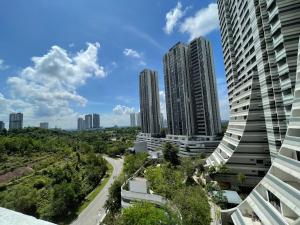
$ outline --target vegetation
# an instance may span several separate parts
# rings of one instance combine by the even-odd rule
[[[131,145],[135,136],[137,131],[131,128],[125,129],[109,129],[102,131],[69,132],[60,130],[50,130],[35,128],[28,128],[20,130],[6,131],[0,134],[0,154],[1,158],[0,171],[0,206],[8,208],[61,224],[71,222],[65,220],[73,217],[91,201],[95,195],[95,193],[101,189],[101,183],[105,181],[104,177],[107,173],[108,167],[106,162],[99,153],[106,153],[112,155],[122,154],[125,149]]]
[[[239,184],[243,184],[245,182],[246,178],[245,174],[241,173],[238,173],[237,175],[237,179]]]
[[[122,225],[175,225],[179,224],[179,221],[177,217],[172,214],[168,213],[171,211],[165,209],[159,208],[152,204],[144,202],[140,202],[142,203],[136,203],[132,206],[123,210],[120,219],[119,224]]]
[[[157,164],[152,161],[145,164],[147,155],[141,153],[134,155],[125,155],[124,174],[120,178],[116,180],[110,189],[109,194],[109,200],[105,203],[109,213],[101,224],[119,225],[134,224],[144,225],[161,224],[174,224],[178,225],[183,224],[192,225],[196,224],[203,225],[209,225],[211,221],[209,200],[207,196],[207,191],[201,186],[195,182],[193,176],[198,175],[204,172],[204,162],[203,157],[193,158],[178,158],[178,149],[168,142],[164,147],[164,160]],[[139,169],[142,165],[146,168],[140,171],[139,176],[144,176],[149,182],[151,191],[168,199],[168,207],[160,207],[147,203],[142,202],[138,203],[134,203],[132,207],[121,210],[121,187],[128,178]],[[213,168],[213,174],[218,169],[226,172],[226,168]],[[210,188],[215,188],[212,184]]]
[[[124,162],[124,172],[127,176],[131,176],[134,173],[142,166],[146,159],[147,159],[148,155],[147,153],[138,153],[136,154],[130,154],[126,155]]]
[[[173,200],[175,204],[176,204],[180,211],[185,225],[209,225],[211,222],[210,211],[210,207],[208,201],[207,196],[205,192],[201,187],[197,186],[187,186],[177,191],[176,190]]]
[[[180,161],[179,163],[179,158],[177,154],[178,154],[178,148],[170,143],[168,142],[167,141],[164,145],[163,150],[163,155],[165,160],[169,162],[173,165],[179,165]]]
[[[105,207],[108,211],[109,212],[105,218],[103,222],[103,224],[117,225],[119,220],[120,220],[121,204],[121,187],[127,179],[133,175],[145,162],[147,158],[147,154],[145,153],[139,153],[135,154],[126,154],[125,156],[123,172],[125,172],[122,174],[117,178],[109,189],[109,197],[105,204]]]

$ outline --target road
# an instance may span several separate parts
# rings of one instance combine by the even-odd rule
[[[76,220],[71,223],[71,225],[98,225],[100,221],[105,215],[105,211],[104,206],[106,201],[108,197],[108,190],[111,185],[121,172],[123,167],[123,159],[115,159],[107,157],[103,157],[113,166],[113,172],[109,180],[102,190],[96,197],[81,213],[77,218]]]

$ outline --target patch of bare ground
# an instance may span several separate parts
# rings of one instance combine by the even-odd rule
[[[0,184],[3,183],[7,183],[11,181],[12,179],[21,177],[30,173],[34,171],[31,167],[27,166],[25,167],[21,167],[14,169],[14,170],[1,175],[0,176]]]

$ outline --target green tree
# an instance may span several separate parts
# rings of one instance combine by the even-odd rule
[[[120,211],[121,207],[121,187],[123,184],[125,180],[125,178],[121,176],[122,177],[117,178],[109,189],[109,196],[105,204],[105,208],[111,212],[113,214],[114,214]]]
[[[245,181],[246,179],[246,178],[245,174],[241,173],[238,173],[237,176],[238,183],[242,185]]]
[[[174,195],[173,201],[174,201],[176,205],[179,209],[183,218],[183,224],[188,225],[209,225],[211,222],[210,212],[210,208],[207,197],[205,192],[201,187],[197,186],[189,186],[184,188],[177,191]]]
[[[146,153],[139,153],[135,154],[131,154],[125,155],[124,166],[124,171],[127,176],[130,176],[138,170],[144,163],[148,156],[148,154]]]
[[[136,203],[132,206],[123,210],[120,220],[120,224],[123,225],[173,225],[177,224],[166,212],[165,210],[156,207],[152,204],[144,202],[140,202],[142,203]]]
[[[169,162],[173,165],[179,165],[180,160],[179,162],[178,152],[178,148],[176,147],[172,144],[168,142],[167,141],[164,145],[163,150],[164,159]]]

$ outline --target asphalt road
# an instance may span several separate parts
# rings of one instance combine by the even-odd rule
[[[81,213],[77,218],[77,219],[72,222],[71,225],[99,225],[100,220],[105,217],[105,211],[104,206],[106,201],[108,197],[108,190],[111,185],[121,172],[123,167],[123,159],[115,159],[107,157],[103,157],[113,166],[113,172],[109,180],[105,186],[102,190],[96,197]]]

